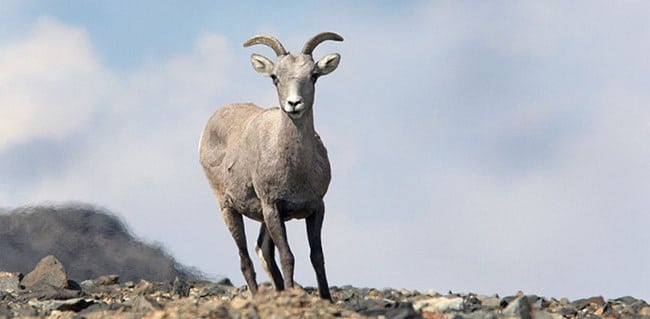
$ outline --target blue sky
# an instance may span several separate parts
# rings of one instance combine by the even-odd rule
[[[346,41],[324,43],[316,49],[315,57],[338,51],[343,57],[338,70],[319,81],[315,105],[316,128],[328,146],[334,177],[326,201],[324,244],[331,284],[509,294],[518,290],[548,296],[577,298],[594,295],[650,297],[650,257],[644,248],[650,240],[650,150],[646,141],[650,133],[650,36],[648,3],[642,1],[604,2],[497,2],[487,3],[451,1],[406,2],[254,3],[127,1],[100,2],[20,1],[0,1],[0,207],[82,200],[108,208],[123,217],[139,237],[165,245],[179,260],[215,276],[227,276],[242,285],[235,245],[225,228],[197,160],[196,147],[205,120],[222,104],[247,100],[270,107],[277,102],[272,84],[253,71],[248,60],[252,52],[274,57],[266,47],[242,48],[243,41],[254,34],[267,33],[277,36],[290,51],[297,51],[311,35],[324,30],[339,32]],[[314,285],[302,221],[289,224],[289,235],[297,262],[296,281],[306,285]],[[249,243],[256,234],[257,226],[249,222]],[[258,279],[266,280],[258,263]]]

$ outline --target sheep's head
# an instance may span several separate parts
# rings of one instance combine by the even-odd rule
[[[336,69],[340,60],[340,55],[336,53],[330,54],[314,63],[312,52],[317,45],[326,40],[344,41],[340,35],[330,32],[324,32],[316,35],[306,42],[300,54],[291,54],[287,52],[279,41],[271,36],[263,35],[256,36],[246,41],[243,46],[247,47],[256,44],[264,44],[272,48],[278,56],[275,63],[263,56],[256,54],[252,54],[251,61],[254,69],[259,73],[272,79],[278,94],[281,109],[294,119],[299,118],[313,106],[316,79],[321,76],[328,74]]]

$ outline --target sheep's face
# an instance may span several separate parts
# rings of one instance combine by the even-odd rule
[[[251,59],[254,69],[262,75],[270,77],[276,87],[281,109],[294,119],[299,118],[313,106],[316,79],[321,76],[329,73],[336,69],[340,60],[340,55],[336,54],[331,54],[326,56],[317,62],[314,62],[311,55],[303,54],[294,55],[290,54],[279,56],[275,64],[265,57],[256,54],[252,54]]]

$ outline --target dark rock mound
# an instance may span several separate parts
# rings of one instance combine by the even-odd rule
[[[108,273],[119,274],[123,281],[136,281],[143,279],[154,281],[172,280],[176,277],[184,279],[196,278],[198,273],[178,263],[160,247],[145,243],[133,237],[123,222],[117,217],[102,209],[88,205],[67,204],[55,206],[36,206],[19,208],[0,214],[0,269],[8,271],[22,272],[31,268],[45,256],[54,255],[65,265],[68,276],[73,279],[95,278]]]

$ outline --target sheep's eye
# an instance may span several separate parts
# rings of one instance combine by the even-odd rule
[[[273,84],[277,86],[279,81],[279,80],[275,74],[273,74],[270,76],[273,82]]]

